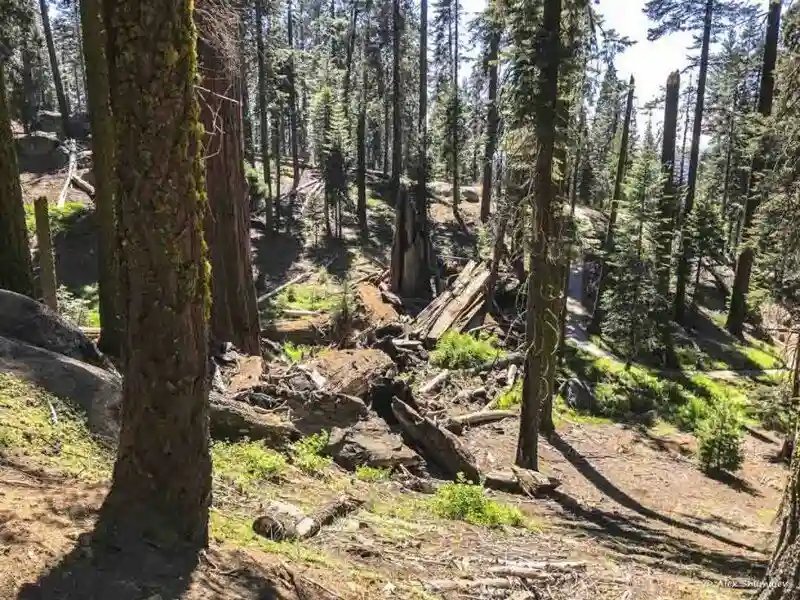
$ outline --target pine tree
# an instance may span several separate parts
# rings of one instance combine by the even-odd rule
[[[268,120],[267,79],[266,57],[265,53],[263,13],[263,0],[255,0],[256,49],[258,74],[258,86],[257,101],[259,120],[260,157],[262,162],[263,177],[267,185],[267,192],[268,196],[265,208],[265,215],[267,232],[273,231],[275,218],[273,208],[270,170]],[[280,195],[280,179],[278,179],[277,186]]]
[[[60,68],[56,52],[48,9],[48,4],[47,0],[39,0],[39,4],[50,63],[54,87],[55,87],[58,104],[62,119],[62,124],[63,132],[66,137],[72,137],[70,122],[71,111],[63,86],[63,82]]]
[[[116,124],[119,225],[123,245],[122,286],[127,327],[122,369],[124,374],[122,422],[112,486],[103,511],[106,529],[98,533],[115,538],[119,547],[151,538],[162,548],[185,544],[203,546],[207,543],[211,482],[208,421],[207,332],[209,276],[202,230],[206,204],[201,156],[201,128],[196,97],[196,41],[191,0],[167,3],[157,0],[118,0],[110,4],[109,56],[112,105]]]
[[[495,2],[491,2],[485,12],[485,19],[487,34],[487,52],[483,59],[483,69],[488,72],[488,91],[486,125],[486,140],[483,161],[482,196],[481,200],[480,219],[485,223],[489,218],[491,207],[491,201],[493,166],[497,144],[499,120],[498,100],[497,96],[498,88],[498,61],[502,28],[502,23],[496,9]]]

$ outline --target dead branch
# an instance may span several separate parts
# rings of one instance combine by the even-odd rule
[[[83,192],[89,196],[91,200],[95,200],[95,194],[96,192],[94,187],[76,174],[73,174],[71,178],[71,183],[74,187]]]
[[[65,204],[71,181],[77,167],[77,159],[76,148],[74,140],[67,140],[67,146],[69,150],[69,160],[66,178],[58,198],[57,205],[58,208],[63,208]]]
[[[422,395],[430,393],[434,391],[440,387],[449,379],[450,375],[450,370],[445,369],[420,387],[419,392]]]
[[[447,429],[457,434],[461,434],[464,428],[497,422],[509,418],[515,418],[519,416],[519,412],[507,410],[493,410],[491,411],[483,410],[478,412],[472,413],[451,418],[447,420],[446,425]]]

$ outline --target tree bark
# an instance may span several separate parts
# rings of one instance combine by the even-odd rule
[[[686,285],[690,274],[689,261],[690,244],[686,244],[684,227],[687,219],[693,208],[698,173],[699,161],[700,140],[702,132],[702,121],[704,109],[704,99],[708,67],[714,0],[707,0],[706,4],[700,64],[691,145],[685,206],[682,214],[679,219],[680,237],[675,300],[674,301],[674,316],[676,321],[682,322],[685,315]]]
[[[22,50],[22,67],[23,103],[21,113],[25,133],[29,134],[33,131],[36,118],[37,110],[36,88],[33,78],[33,66],[32,53],[27,45],[31,42],[25,41],[26,46]]]
[[[115,135],[110,100],[109,66],[106,54],[108,41],[101,0],[81,0],[81,12],[83,31],[83,51],[87,65],[87,102],[92,134],[92,169],[95,181],[94,199],[98,226],[98,273],[99,309],[101,326],[100,347],[105,353],[118,357],[122,355],[123,329],[120,307],[119,249],[117,235],[117,211],[115,195]]]
[[[753,218],[761,202],[764,193],[758,189],[756,181],[766,167],[766,140],[762,137],[761,146],[754,156],[747,191],[745,210],[742,227],[745,238],[749,238],[738,258],[726,327],[733,335],[742,335],[744,324],[747,314],[747,305],[746,301],[755,254],[755,249],[752,238],[756,236],[752,229]],[[780,30],[781,0],[773,0],[770,5],[758,103],[758,111],[762,117],[770,117],[772,110],[774,87],[774,73],[777,57],[777,52]]]
[[[0,244],[0,288],[16,292],[34,298],[34,288],[31,261],[17,158],[13,133],[11,127],[10,112],[6,97],[5,65],[4,57],[0,54],[0,240],[4,240]]]
[[[196,92],[196,43],[192,0],[109,0],[110,25],[109,64],[114,77],[110,90],[117,131],[117,171],[120,233],[124,243],[122,255],[122,297],[125,302],[126,331],[123,364],[124,381],[121,430],[112,487],[103,512],[108,527],[100,534],[124,540],[150,538],[163,547],[208,544],[208,510],[211,497],[211,464],[208,444],[207,317],[209,309],[209,280],[202,226],[206,208],[201,150],[202,141]]]
[[[614,247],[614,238],[616,221],[619,202],[622,194],[622,185],[627,165],[627,158],[629,145],[628,141],[633,108],[633,100],[635,85],[633,76],[630,78],[625,117],[624,121],[614,189],[608,221],[602,251],[602,261],[601,272],[594,304],[591,321],[588,328],[590,333],[599,334],[601,330],[603,316],[602,311],[602,298],[609,274],[608,258]]]
[[[263,9],[262,0],[255,0],[256,39],[257,55],[258,87],[258,101],[260,141],[260,150],[263,175],[267,188],[267,196],[265,204],[265,219],[267,234],[275,231],[275,219],[273,211],[272,188],[271,184],[268,133],[267,82],[265,51],[263,35]],[[278,181],[278,196],[280,193],[280,185]]]
[[[452,143],[453,179],[452,202],[453,215],[458,219],[458,209],[460,198],[459,161],[459,134],[458,136],[460,107],[459,106],[459,84],[458,80],[459,44],[459,0],[451,0],[454,13],[453,21],[454,25],[453,60],[453,85],[452,128]]]
[[[675,71],[667,78],[661,163],[664,180],[663,194],[659,201],[658,241],[656,249],[657,288],[663,307],[657,316],[668,367],[676,367],[677,359],[675,355],[672,341],[670,317],[668,308],[671,256],[673,233],[672,224],[676,210],[675,160],[680,88],[680,71]]]
[[[558,316],[547,309],[552,296],[557,296],[561,287],[553,266],[554,232],[556,188],[553,181],[553,168],[556,132],[561,19],[562,0],[545,0],[536,59],[538,70],[538,96],[535,109],[538,150],[536,155],[535,176],[536,184],[532,209],[533,235],[530,252],[531,275],[528,279],[528,289],[526,323],[526,341],[528,346],[525,365],[519,435],[516,459],[517,466],[538,471],[538,438],[542,406],[551,401],[554,381],[556,348],[558,341]]]
[[[47,197],[41,196],[35,200],[35,215],[38,250],[40,285],[44,303],[54,311],[58,311],[57,294],[56,296],[57,285],[49,216],[48,203]]]
[[[297,110],[296,87],[294,65],[294,49],[293,26],[292,0],[289,0],[287,6],[287,31],[289,51],[287,74],[289,94],[290,141],[291,145],[293,172],[293,190],[299,186],[300,176],[297,131]]]
[[[239,48],[240,70],[239,79],[241,87],[243,130],[243,149],[245,158],[251,165],[255,166],[255,155],[253,143],[252,117],[248,85],[248,73],[245,47],[246,39],[246,29],[244,20],[240,14],[239,21]]]
[[[202,85],[209,92],[201,94],[201,117],[206,133],[204,152],[206,159],[206,191],[209,208],[205,216],[205,239],[210,251],[212,275],[212,300],[210,326],[211,339],[216,342],[231,342],[240,350],[251,355],[260,355],[259,322],[252,271],[249,230],[250,221],[248,191],[244,175],[241,102],[241,86],[236,65],[227,63],[222,49],[217,47],[211,34],[212,26],[206,19],[216,16],[212,10],[198,17],[199,36],[198,51],[201,69]],[[238,35],[238,26],[229,34]],[[227,20],[234,15],[218,15]],[[203,5],[208,0],[200,0],[199,5]]]
[[[360,99],[356,138],[357,142],[357,170],[356,175],[358,192],[357,205],[357,216],[361,238],[365,241],[368,239],[367,207],[366,194],[366,155],[365,148],[366,126],[366,117],[368,98],[368,91],[366,61],[367,36],[365,32],[362,38],[361,83],[361,95]]]
[[[487,117],[487,135],[484,155],[482,197],[480,211],[480,218],[483,223],[487,222],[491,209],[492,176],[494,155],[496,151],[499,114],[497,103],[498,73],[498,57],[501,32],[496,25],[492,23],[492,30],[490,39],[489,60],[488,104]]]
[[[52,33],[47,4],[47,0],[39,0],[41,14],[46,42],[57,99],[62,119],[62,126],[63,132],[66,137],[72,137],[72,133],[70,125],[70,109],[68,100],[65,94]]]

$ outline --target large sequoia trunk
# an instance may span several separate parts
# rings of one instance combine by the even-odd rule
[[[31,262],[17,159],[10,118],[9,108],[6,97],[5,58],[0,47],[0,241],[0,287],[28,296],[33,297],[34,291]]]
[[[209,92],[201,95],[201,115],[206,133],[204,153],[206,157],[206,186],[209,208],[205,218],[205,239],[210,249],[212,273],[211,339],[217,342],[231,342],[243,352],[253,355],[260,355],[259,322],[252,271],[249,231],[250,217],[243,163],[241,99],[237,64],[226,64],[223,52],[214,45],[205,20],[200,20],[200,40],[198,47],[203,85]],[[237,35],[238,29],[229,33]]]
[[[776,63],[780,26],[781,4],[780,0],[773,0],[770,5],[759,95],[758,110],[761,116],[769,117],[772,111],[774,88],[774,71]],[[747,313],[746,298],[750,282],[751,273],[755,257],[755,247],[748,242],[741,252],[736,264],[736,273],[732,289],[731,302],[726,327],[733,335],[741,335]],[[743,224],[744,236],[752,237],[752,221],[760,203],[763,194],[754,183],[766,167],[765,159],[767,151],[762,138],[762,146],[754,156],[749,180]]]
[[[211,496],[211,465],[208,443],[207,325],[209,279],[203,235],[203,217],[206,210],[201,152],[202,142],[196,91],[196,41],[191,0],[118,0],[108,5],[111,15],[109,64],[113,74],[112,103],[117,129],[117,170],[120,232],[124,243],[122,255],[122,294],[127,324],[123,357],[124,387],[121,431],[112,487],[104,512],[110,527],[101,533],[125,539],[156,538],[162,547],[183,543],[206,545],[208,534],[208,514]]]
[[[552,254],[557,246],[555,236],[556,187],[553,178],[553,168],[556,133],[560,39],[561,0],[545,0],[537,61],[539,89],[535,111],[538,146],[535,169],[536,188],[532,206],[533,226],[530,256],[531,274],[528,279],[526,330],[527,351],[523,387],[520,427],[516,459],[517,466],[538,471],[538,436],[542,409],[551,407],[556,363],[556,349],[558,341],[558,312],[553,310],[553,298],[558,298],[561,291],[561,284]],[[550,414],[545,416],[545,423],[551,425],[552,419]]]
[[[123,325],[119,308],[119,260],[116,221],[114,165],[115,148],[114,123],[111,112],[109,84],[109,67],[106,55],[107,38],[101,0],[81,0],[81,13],[83,32],[83,50],[86,62],[87,100],[91,125],[92,166],[95,182],[94,200],[96,208],[98,231],[98,273],[99,309],[101,325],[100,348],[106,353],[117,357],[121,356],[123,339]]]

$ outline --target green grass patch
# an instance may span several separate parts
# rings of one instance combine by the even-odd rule
[[[85,204],[78,202],[65,202],[64,206],[60,208],[53,204],[49,204],[48,209],[48,214],[50,223],[51,235],[53,236],[65,230],[71,222],[75,221],[80,215],[92,212],[92,208]],[[34,235],[36,231],[35,212],[35,203],[25,203],[25,217],[27,229],[30,235]]]
[[[331,457],[323,456],[322,453],[327,445],[329,437],[326,431],[303,438],[295,443],[291,446],[290,456],[292,464],[305,473],[313,475],[322,475],[331,465],[332,461]]]
[[[747,346],[743,345],[737,345],[737,349],[745,355],[748,361],[756,365],[760,370],[770,370],[783,368],[785,365],[782,359],[776,355],[775,349],[768,345],[760,342],[754,341],[752,345]]]
[[[289,342],[285,342],[281,348],[291,363],[299,363],[304,361],[321,355],[327,352],[328,348],[319,346],[296,344]]]
[[[501,410],[507,410],[520,405],[522,397],[522,381],[520,380],[515,383],[511,388],[502,392],[497,399],[497,408]]]
[[[0,455],[13,459],[29,461],[38,466],[90,481],[101,481],[110,477],[114,457],[112,452],[96,440],[89,431],[85,417],[64,401],[40,389],[21,381],[10,374],[0,373]]]
[[[278,294],[274,304],[277,308],[330,312],[337,308],[341,302],[342,291],[338,286],[334,286],[328,280],[314,284],[295,284],[287,287]]]
[[[285,473],[287,466],[286,458],[281,454],[266,447],[264,443],[260,441],[255,442],[245,441],[232,443],[219,441],[214,443],[212,447],[212,456],[214,473],[230,481],[243,488],[251,488],[264,481],[276,481]]]
[[[464,521],[476,525],[494,527],[505,525],[516,527],[525,527],[525,518],[518,508],[499,503],[487,497],[482,486],[467,483],[462,480],[461,482],[443,484],[437,491],[431,502],[433,512],[441,518]]]
[[[391,470],[389,469],[373,467],[365,465],[361,465],[356,468],[356,476],[359,480],[367,482],[376,482],[389,480],[391,476]]]
[[[496,336],[489,336],[483,335],[476,337],[469,334],[451,331],[444,334],[437,343],[436,347],[430,356],[431,363],[442,368],[457,369],[475,367],[504,355],[504,351],[499,348],[499,341]]]

